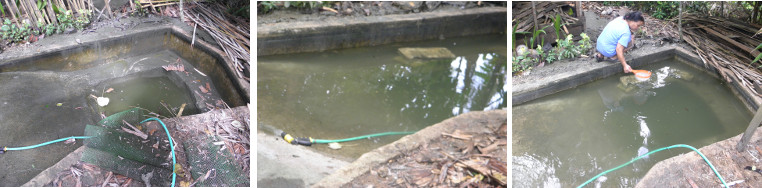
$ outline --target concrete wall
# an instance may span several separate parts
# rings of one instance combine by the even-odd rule
[[[487,8],[477,8],[451,12],[433,12],[417,14],[387,15],[388,16],[354,18],[341,21],[282,23],[264,25],[258,25],[257,42],[257,56],[309,52],[316,52],[334,49],[381,45],[390,43],[434,39],[441,37],[454,37],[484,34],[503,33],[507,32],[507,7],[489,7]]]

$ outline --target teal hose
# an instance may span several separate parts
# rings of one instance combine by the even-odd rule
[[[175,169],[176,162],[174,149],[173,140],[166,126],[160,119],[153,117],[142,121],[139,123],[143,123],[152,120],[157,121],[162,125],[164,129],[167,134],[171,150],[173,164],[171,168],[172,168],[172,178],[171,187],[175,187],[176,174],[174,169]]]
[[[344,142],[357,140],[369,138],[374,137],[392,135],[406,135],[416,133],[414,132],[386,132],[382,133],[379,133],[366,135],[344,139],[332,140],[314,139],[313,143],[320,144],[324,144],[336,142]]]
[[[59,142],[65,141],[69,139],[84,139],[91,138],[88,136],[73,136],[71,137],[63,138],[35,145],[22,147],[6,147],[3,149],[9,151],[13,151],[22,150],[31,149],[47,145],[54,143]]]
[[[634,162],[646,156],[663,150],[680,147],[688,148],[698,153],[705,161],[714,172],[715,174],[726,188],[728,187],[727,183],[725,181],[715,168],[710,162],[700,151],[693,147],[688,145],[682,144],[676,144],[678,145],[674,145],[658,149],[639,156],[626,163],[609,170],[603,172],[590,179],[584,183],[578,186],[577,188],[580,188],[588,184],[601,176],[613,171],[617,170]]]

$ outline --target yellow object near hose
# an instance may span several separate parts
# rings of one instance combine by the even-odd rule
[[[294,140],[294,136],[293,138],[290,134],[285,134],[283,137],[284,140],[289,143],[293,144],[292,141]]]

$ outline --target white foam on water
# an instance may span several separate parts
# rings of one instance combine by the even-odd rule
[[[640,156],[644,155],[650,151],[644,146],[641,146],[638,150],[638,156]],[[644,156],[643,158],[648,159],[648,156]]]
[[[639,115],[636,118],[640,126],[640,136],[644,138],[643,143],[645,145],[647,145],[647,141],[648,137],[650,137],[651,134],[649,129],[645,120],[647,117]]]

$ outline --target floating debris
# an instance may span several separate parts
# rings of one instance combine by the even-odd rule
[[[329,143],[329,148],[336,150],[340,149],[342,148],[341,144],[340,144],[336,142],[332,142],[334,143]]]

